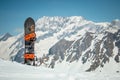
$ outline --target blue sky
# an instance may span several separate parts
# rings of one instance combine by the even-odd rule
[[[120,0],[0,0],[0,35],[8,32],[12,34],[13,35],[15,35],[23,31],[24,26],[24,22],[27,17],[31,17],[34,18],[35,22],[38,18],[45,16],[65,16],[63,17],[70,16],[82,16],[88,20],[91,20],[97,22],[102,22],[107,21],[105,22],[110,22],[115,19],[120,19]]]

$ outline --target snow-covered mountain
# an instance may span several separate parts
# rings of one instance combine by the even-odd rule
[[[36,30],[37,40],[35,44],[35,53],[37,57],[41,57],[45,55],[49,57],[48,65],[49,64],[53,62],[50,62],[54,60],[55,65],[52,66],[56,66],[63,62],[67,62],[72,64],[75,62],[76,62],[84,66],[84,65],[88,65],[87,66],[85,70],[88,71],[92,71],[97,69],[101,69],[101,67],[105,67],[105,65],[110,64],[115,64],[117,68],[120,64],[120,20],[115,20],[110,23],[108,22],[104,22],[98,23],[91,21],[89,21],[80,16],[64,17],[49,17],[43,16],[45,17],[39,18],[36,22]],[[20,34],[16,36],[12,36],[5,40],[1,40],[0,43],[0,49],[1,49],[0,53],[0,57],[7,60],[14,60],[18,62],[22,62],[23,61],[24,47],[23,33]]]
[[[0,41],[5,41],[10,37],[12,37],[12,35],[8,33],[5,34],[1,36],[0,37]]]

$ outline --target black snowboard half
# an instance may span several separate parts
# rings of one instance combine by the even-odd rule
[[[36,37],[35,30],[35,24],[34,20],[30,17],[29,17],[25,20],[24,27],[24,33],[25,47],[24,60],[24,62],[25,64],[34,65],[35,64],[34,59],[35,58],[34,51],[34,44]],[[34,33],[35,35],[33,35]],[[32,64],[32,63],[33,63],[34,64]]]
[[[34,20],[30,17],[29,17],[25,20],[24,27],[24,36],[29,35],[27,34],[35,33],[35,24]],[[33,55],[34,51],[34,41],[36,40],[33,39],[28,40],[26,41],[25,39],[25,53],[31,54],[32,53]]]

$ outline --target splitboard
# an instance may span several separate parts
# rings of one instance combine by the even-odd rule
[[[35,65],[35,59],[34,61],[35,57],[34,48],[34,43],[36,39],[35,28],[35,24],[34,20],[30,17],[29,17],[25,20],[24,27],[24,33],[25,47],[24,60],[25,65],[26,64],[31,65]]]

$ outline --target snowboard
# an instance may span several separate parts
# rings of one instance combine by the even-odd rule
[[[35,28],[35,24],[34,20],[30,17],[29,17],[25,20],[24,25],[24,34],[25,48],[24,59],[24,63],[30,65],[34,65],[35,64],[34,61],[35,57],[34,48],[34,43],[36,39]]]

